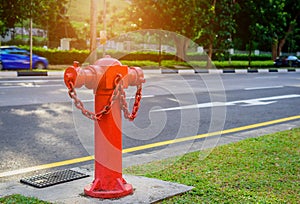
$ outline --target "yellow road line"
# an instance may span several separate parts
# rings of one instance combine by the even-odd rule
[[[72,164],[79,163],[92,160],[94,159],[94,156],[86,156],[88,157],[84,157],[67,160],[63,161],[46,164],[30,167],[16,170],[0,173],[0,178],[3,177],[12,176],[14,175],[26,173],[39,170],[51,168],[68,165]]]
[[[121,152],[125,153],[128,153],[151,148],[177,143],[193,140],[198,139],[215,136],[225,134],[243,131],[246,130],[252,129],[265,126],[276,124],[289,121],[294,120],[300,119],[300,115],[296,115],[298,116],[294,116],[275,120],[260,123],[244,126],[239,127],[226,130],[197,135],[196,136],[192,136],[170,140],[155,143],[134,147],[125,149]]]
[[[244,126],[239,127],[226,130],[225,130],[193,136],[181,138],[154,143],[135,147],[125,149],[121,152],[125,153],[128,153],[143,150],[167,145],[177,143],[193,140],[220,135],[225,134],[238,132],[266,126],[290,121],[300,119],[300,115],[295,115],[297,116],[286,117],[288,118],[283,118],[255,124]],[[94,159],[94,156],[85,156],[87,157],[76,158],[74,159],[57,162],[42,165],[31,167],[0,173],[0,178],[3,177],[12,176],[14,175],[26,173],[39,170],[51,168],[62,166],[79,163],[92,160]]]

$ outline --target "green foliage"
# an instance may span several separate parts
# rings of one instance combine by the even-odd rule
[[[146,60],[142,61],[141,60],[137,61],[133,61],[121,60],[121,62],[123,65],[132,66],[136,66],[144,68],[142,69],[152,68],[150,69],[154,68],[158,68],[158,63],[156,62]]]
[[[48,202],[39,200],[39,199],[32,197],[27,197],[17,194],[12,194],[14,195],[7,196],[0,198],[0,203],[3,204],[12,204],[16,203],[16,204],[20,203],[33,204],[51,204]]]
[[[10,40],[11,41],[1,43],[1,45],[18,45],[25,46],[30,44],[29,41],[29,37],[27,36],[16,35],[14,39]],[[43,38],[44,37],[33,36],[33,46],[37,46],[42,47],[45,45],[47,45],[47,39]]]
[[[243,69],[248,68],[248,61],[246,60],[244,61],[230,61],[232,62],[226,61],[215,61],[213,62],[216,68],[221,68],[219,69],[228,68],[241,68]],[[274,64],[272,60],[267,60],[269,61],[252,61],[251,66],[251,67],[260,68],[269,68],[274,67]]]
[[[299,29],[300,23],[300,12],[299,14],[300,4],[292,0],[267,0],[263,1],[259,0],[255,0],[253,1],[238,1],[238,3],[241,8],[240,12],[236,16],[237,23],[239,29],[235,36],[242,41],[242,46],[237,49],[245,49],[248,43],[249,49],[253,49],[252,42],[256,42],[258,45],[258,49],[266,51],[271,49],[273,45],[273,55],[277,57],[284,47],[285,41],[286,42],[296,41],[294,42],[295,46],[297,40],[299,43],[300,37]],[[294,53],[298,47],[293,46]],[[286,43],[289,45],[285,47],[290,47],[291,43]],[[286,51],[291,51],[290,49]]]
[[[68,51],[64,50],[50,49],[46,49],[39,47],[33,47],[33,53],[41,56],[46,57],[51,65],[56,65],[73,64],[73,61],[78,61],[82,63],[86,62],[90,54],[88,50],[75,50],[75,49]],[[106,55],[107,54],[114,58],[125,61],[127,65],[144,66],[149,66],[158,65],[159,60],[159,56],[157,52],[139,52],[127,53],[123,52],[107,51]],[[206,63],[208,56],[197,53],[188,53],[187,57],[188,61],[186,62],[179,62],[175,61],[175,55],[170,53],[162,53],[161,58],[162,66],[171,67],[178,65],[191,66],[190,64],[203,67],[203,63]],[[248,67],[248,55],[232,55],[231,58],[232,62],[229,64],[228,58],[218,61],[217,58],[213,58],[214,63],[216,67],[220,68],[231,67],[240,68],[244,68]],[[252,67],[272,67],[274,62],[269,59],[272,58],[268,55],[258,55],[253,57]],[[18,46],[20,47],[29,50],[29,46]],[[100,59],[103,53],[99,51],[98,55]]]
[[[77,38],[76,34],[73,29],[66,14],[66,4],[69,0],[49,0],[45,1],[35,0],[31,0],[28,2],[24,0],[18,0],[16,1],[5,1],[0,4],[0,34],[3,35],[11,28],[14,28],[18,23],[22,23],[23,21],[27,21],[31,18],[37,27],[41,28],[48,31],[48,47],[58,47],[60,38]]]
[[[50,49],[46,49],[39,47],[33,47],[33,53],[44,57],[48,59],[49,63],[49,64],[54,65],[68,64],[72,65],[73,63],[73,61],[79,61],[80,63],[84,63],[86,59],[87,59],[89,55],[89,51],[87,50],[72,50],[68,51],[66,50]],[[27,46],[18,46],[24,49],[29,50],[29,47]]]
[[[171,31],[182,35],[206,47],[210,47],[209,56],[210,58],[212,55],[212,48],[213,44],[219,48],[217,49],[227,49],[232,46],[231,36],[235,31],[235,21],[233,16],[237,10],[237,8],[231,0],[225,0],[210,2],[212,1],[203,1],[187,0],[183,1],[173,0],[162,1],[162,0],[155,1],[133,0],[130,8],[126,12],[127,17],[126,22],[134,26],[130,29],[159,29]],[[176,56],[178,56],[180,60],[185,59],[186,56],[187,42],[182,39],[177,37],[175,41],[176,48]]]
[[[141,60],[145,61],[146,60],[156,62],[160,61],[159,60],[159,55],[158,53],[150,52],[147,53],[143,52],[133,52],[135,53],[130,53],[125,55],[120,58],[122,60],[126,60],[130,61],[135,60]],[[161,60],[170,60],[175,59],[175,55],[174,54],[170,54],[165,53],[161,54]],[[112,54],[112,56],[116,57],[116,55]]]
[[[236,54],[231,56],[231,60],[236,61],[247,61],[249,56],[246,54]],[[271,60],[271,55],[255,55],[250,58],[254,61],[264,61]]]
[[[274,134],[244,140],[239,142],[221,146],[199,152],[189,153],[180,157],[160,161],[156,161],[148,164],[129,168],[125,170],[126,173],[143,175],[172,182],[175,182],[196,187],[191,191],[164,201],[161,203],[298,203],[299,199],[299,173],[300,165],[299,161],[300,129],[294,129],[287,131],[281,132]]]

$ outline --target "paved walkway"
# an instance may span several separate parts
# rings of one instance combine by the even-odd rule
[[[7,195],[16,194],[20,194],[26,196],[32,197],[32,196],[40,199],[46,201],[57,203],[73,204],[75,203],[79,204],[100,203],[132,204],[139,203],[153,203],[164,199],[170,197],[186,192],[192,189],[193,187],[180,184],[163,181],[156,179],[149,178],[138,176],[124,175],[124,179],[133,186],[134,190],[134,194],[117,199],[106,199],[92,198],[84,195],[83,191],[84,187],[91,183],[93,179],[93,171],[85,169],[84,167],[73,169],[73,170],[90,175],[90,177],[85,178],[72,181],[48,187],[42,188],[37,188],[21,183],[17,181],[5,183],[0,183],[0,197]]]

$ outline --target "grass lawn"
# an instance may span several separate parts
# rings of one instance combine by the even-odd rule
[[[171,60],[164,60],[160,63],[162,67],[170,67],[174,68],[177,66],[183,66],[186,68],[192,68],[192,66],[195,68],[199,68],[206,69],[206,61],[197,61],[183,62],[179,62]],[[237,68],[246,69],[248,66],[248,61],[234,61],[230,62],[226,61],[221,62],[219,61],[214,61],[213,64],[214,64],[214,68],[216,67],[220,69],[233,68]],[[131,61],[121,60],[122,65],[133,66],[138,66],[143,68],[144,69],[150,68],[153,69],[158,69],[160,68],[158,62],[148,61]],[[252,61],[250,65],[254,68],[265,68],[265,69],[273,67],[273,61]],[[63,70],[67,68],[73,64],[68,64],[70,65],[49,65],[48,70]]]
[[[196,187],[194,189],[184,194],[162,201],[162,203],[289,203],[293,204],[299,203],[300,197],[300,128],[295,129],[250,139],[217,147],[211,150],[189,153],[183,156],[160,161],[156,161],[145,165],[135,166],[123,170],[125,174],[131,174],[140,175],[183,184]],[[36,200],[35,198],[27,198],[20,195],[14,195],[6,197],[0,198],[0,203],[33,203],[44,204],[45,202]]]
[[[28,197],[27,197],[17,194],[13,195],[7,196],[6,197],[0,198],[0,203],[3,204],[49,204],[51,203],[43,201],[36,199],[38,198]]]
[[[202,159],[206,152],[199,152],[189,153],[179,158],[153,162],[146,165],[132,167],[125,170],[126,174],[137,174],[192,186],[196,187],[191,191],[164,201],[161,203],[299,203],[300,197],[300,129],[293,129],[293,130],[276,133],[256,138],[248,139],[238,142],[214,148],[206,158]],[[160,171],[165,164],[167,167]]]

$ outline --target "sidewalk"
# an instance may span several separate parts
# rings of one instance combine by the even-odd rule
[[[123,175],[125,180],[134,187],[134,193],[125,197],[117,199],[105,199],[93,198],[85,196],[83,191],[84,187],[91,183],[93,180],[93,171],[82,168],[74,168],[75,171],[90,175],[90,177],[85,178],[72,181],[48,187],[42,188],[37,188],[15,181],[7,183],[0,183],[0,197],[13,194],[20,194],[25,196],[34,197],[38,198],[38,199],[55,203],[73,204],[76,203],[80,204],[85,203],[113,203],[120,204],[149,203],[153,203],[164,199],[170,197],[186,192],[192,189],[193,187],[180,184],[163,181],[156,179],[149,178],[138,176],[127,175]]]

